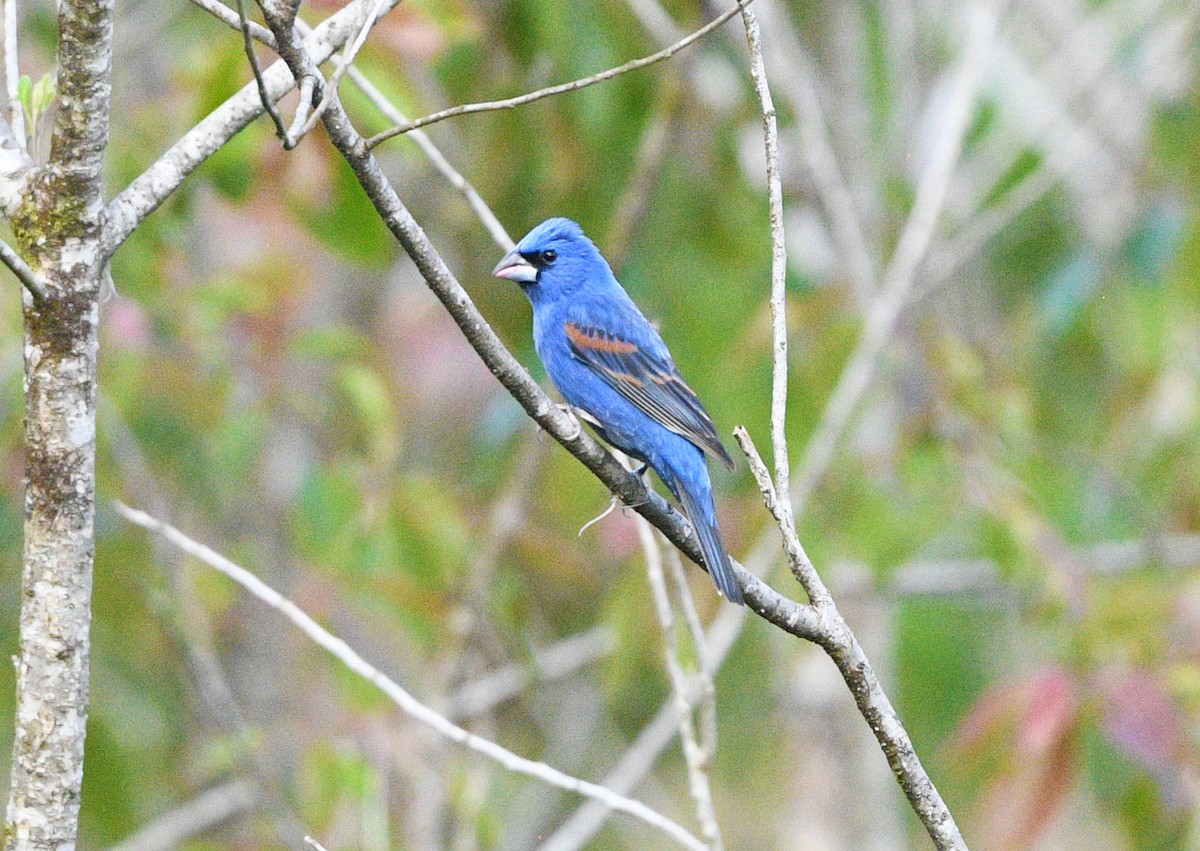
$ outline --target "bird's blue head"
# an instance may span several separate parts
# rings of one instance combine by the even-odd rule
[[[569,219],[560,217],[548,219],[534,228],[494,268],[492,275],[517,282],[534,303],[569,295],[585,283],[595,283],[613,280],[610,268],[593,243],[583,232],[579,224]]]

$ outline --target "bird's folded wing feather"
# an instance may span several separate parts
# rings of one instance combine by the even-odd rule
[[[651,418],[718,458],[729,468],[733,469],[733,461],[719,439],[714,425],[695,393],[680,376],[670,359],[660,357],[635,343],[591,325],[567,322],[564,327],[574,356],[597,373],[602,379]]]

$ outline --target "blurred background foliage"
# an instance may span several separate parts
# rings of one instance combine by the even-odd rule
[[[631,521],[619,513],[575,535],[608,501],[598,482],[536,430],[483,367],[383,227],[320,131],[286,154],[260,119],[210,160],[134,234],[112,262],[120,297],[104,306],[102,326],[93,679],[81,845],[106,847],[212,793],[228,810],[183,847],[276,847],[297,822],[332,848],[532,848],[581,803],[437,740],[228,581],[122,522],[108,506],[117,497],[158,515],[261,575],[420,697],[484,736],[598,782],[669,697],[657,626]],[[855,420],[802,508],[800,535],[889,686],[923,757],[974,848],[1200,848],[1200,111],[1196,81],[1198,4],[1189,0],[1014,0],[1006,4],[963,154],[911,300]],[[550,214],[577,217],[662,332],[724,434],[744,422],[767,451],[769,399],[769,252],[761,134],[738,20],[665,65],[515,110],[447,121],[428,131],[516,237]],[[935,0],[759,1],[781,123],[790,246],[791,410],[788,429],[797,465],[856,341],[944,116],[947,77],[963,45],[964,5]],[[751,618],[717,677],[721,743],[712,765],[715,801],[729,848],[894,848],[926,845],[848,693],[822,654]],[[721,10],[678,0],[602,0],[598,2],[411,0],[378,25],[357,64],[406,115],[511,95],[601,70],[662,46]],[[250,79],[238,35],[184,1],[119,0],[110,188],[115,194],[192,124]],[[377,151],[401,194],[503,339],[539,377],[525,298],[488,272],[502,252],[462,198],[409,140],[395,139]],[[20,581],[23,446],[19,292],[12,280],[0,290],[0,651],[14,653]],[[774,538],[746,465],[717,476],[723,527],[735,556]],[[634,794],[691,825],[684,766],[673,746]],[[53,4],[22,3],[22,71],[37,79],[53,64]],[[662,838],[618,816],[587,847],[644,849]],[[364,133],[389,123],[348,83],[343,96]],[[704,619],[722,610],[705,576],[689,570]],[[12,668],[0,665],[0,719],[12,719]],[[806,127],[826,134],[837,162],[822,161]],[[314,0],[301,13],[314,24],[341,4]],[[773,557],[775,587],[801,595]]]

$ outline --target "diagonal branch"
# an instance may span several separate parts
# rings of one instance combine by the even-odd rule
[[[239,28],[243,37],[243,46],[259,95],[260,102],[276,127],[276,135],[286,142],[289,138],[287,129],[279,112],[274,105],[268,91],[262,75],[262,71],[253,42],[253,36],[250,26],[250,21],[245,8],[245,0],[237,0],[237,14],[239,21]]]
[[[405,713],[430,727],[442,736],[481,754],[510,770],[572,792],[603,801],[606,806],[625,812],[668,834],[683,846],[704,851],[705,845],[675,822],[640,802],[617,794],[603,787],[565,774],[545,764],[523,758],[495,743],[467,731],[419,701],[403,688],[365,660],[342,640],[331,634],[291,601],[264,583],[253,574],[173,527],[147,514],[117,502],[114,509],[130,522],[161,535],[182,551],[226,575],[267,605],[279,612],[317,644],[330,653],[354,672],[380,689]]]
[[[147,216],[160,206],[196,168],[263,112],[256,85],[250,82],[191,129],[107,205],[104,249],[110,255]],[[356,0],[318,25],[304,41],[305,48],[315,63],[325,62],[357,32],[362,19],[362,7],[368,0]],[[276,62],[262,73],[270,99],[278,100],[295,86],[295,80],[283,62]],[[390,11],[402,0],[387,0],[384,7]],[[4,177],[3,161],[0,157],[0,177]],[[0,135],[0,155],[4,153]]]
[[[655,53],[593,75],[508,99],[455,106],[403,123],[370,137],[367,141],[368,148],[372,148],[384,141],[411,131],[455,116],[514,108],[549,97],[578,90],[632,71],[647,67],[669,58],[720,26],[750,4],[754,0],[739,0],[738,5],[728,10],[704,26],[677,42]]]
[[[322,119],[329,137],[346,160],[384,222],[416,264],[420,273],[485,363],[530,416],[608,486],[611,491],[645,517],[697,564],[703,563],[698,544],[686,519],[614,458],[555,405],[498,338],[388,181],[364,140],[354,128],[339,100],[334,98]],[[784,597],[735,563],[750,608],[783,630],[803,638],[810,638],[818,624],[810,608]],[[279,52],[298,77],[311,71],[311,62],[290,31],[269,16],[268,20],[277,41]]]

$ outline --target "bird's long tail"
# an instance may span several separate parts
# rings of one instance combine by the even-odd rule
[[[706,567],[717,589],[733,604],[744,605],[743,591],[735,573],[717,523],[715,506],[708,478],[705,474],[699,482],[676,481],[668,483],[679,498],[696,532]]]

